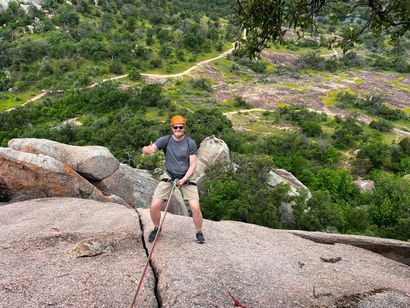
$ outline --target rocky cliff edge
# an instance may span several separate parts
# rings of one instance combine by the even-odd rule
[[[244,223],[228,221],[217,222],[204,220],[204,231],[207,241],[205,245],[197,245],[194,239],[194,229],[191,218],[168,214],[141,292],[137,299],[137,307],[234,307],[234,302],[228,291],[243,305],[250,307],[410,307],[410,266],[385,257],[380,254],[348,244],[331,243],[320,243],[285,230],[275,230]],[[70,198],[46,198],[14,203],[0,206],[0,307],[61,307],[65,306],[84,307],[130,307],[134,292],[147,258],[146,251],[152,247],[146,239],[152,227],[148,209],[133,210],[117,204]],[[410,251],[410,243],[395,241],[405,251]]]

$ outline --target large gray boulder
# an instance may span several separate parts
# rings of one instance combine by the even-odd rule
[[[41,154],[36,154],[20,152],[9,148],[0,148],[0,193],[4,194],[10,198],[12,202],[30,199],[49,197],[74,197],[88,199],[92,199],[105,202],[111,202],[113,199],[105,195],[67,165],[51,157],[45,156]]]
[[[0,307],[130,307],[133,295],[146,261],[146,253],[141,240],[142,233],[137,213],[133,210],[117,204],[106,204],[94,201],[69,198],[46,198],[26,201],[0,206]],[[152,270],[148,268],[144,283],[138,298],[137,307],[159,307],[155,294],[155,280]]]
[[[205,178],[205,170],[207,167],[219,162],[229,165],[231,161],[230,162],[229,148],[223,140],[219,139],[214,136],[203,139],[201,143],[198,150],[198,154],[197,165],[194,173],[189,180],[195,181],[201,193],[204,184]]]
[[[311,192],[307,187],[288,171],[283,169],[274,169],[269,172],[268,179],[268,186],[274,187],[279,184],[288,184],[289,188],[288,195],[291,197],[295,197],[300,196],[300,191],[306,191],[305,203],[311,198]],[[293,208],[295,204],[292,200],[292,202],[283,202],[279,208],[280,218],[282,223],[288,224],[292,224],[294,221]]]
[[[157,288],[163,307],[231,307],[235,304],[227,293],[228,289],[235,298],[248,307],[340,307],[340,303],[344,300],[344,307],[356,307],[370,298],[375,302],[374,295],[379,294],[387,301],[383,307],[410,307],[410,267],[368,250],[344,244],[329,245],[302,238],[285,230],[275,230],[245,223],[226,221],[217,222],[205,220],[203,230],[207,242],[203,245],[196,244],[194,238],[195,231],[190,218],[169,214],[165,223],[151,264],[157,273],[158,284]],[[148,210],[138,209],[144,229],[144,236],[146,239],[152,226]],[[403,248],[410,252],[410,243],[401,242]],[[149,243],[148,250],[153,246]]]
[[[25,138],[21,139],[13,139],[9,141],[8,146],[15,150],[30,153],[46,155],[66,164],[86,178],[90,180],[94,180],[99,181],[113,174],[119,168],[119,162],[111,153],[107,148],[99,146],[74,146],[60,143],[52,140],[31,138]]]
[[[159,182],[158,180],[154,179],[150,172],[146,170],[136,169],[124,164],[120,164],[119,169],[110,176],[99,182],[93,182],[94,185],[104,192],[118,196],[136,208],[142,207],[143,208],[149,208],[153,194]],[[188,214],[186,207],[181,195],[177,193],[173,199],[172,203],[170,204],[169,211],[172,213],[187,216]]]

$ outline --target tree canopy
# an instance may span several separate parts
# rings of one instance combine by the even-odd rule
[[[343,39],[340,43],[344,51],[350,49],[359,39],[361,34],[369,30],[378,33],[385,33],[390,34],[392,39],[397,39],[404,35],[410,28],[410,2],[403,0],[352,0],[348,1],[318,0],[237,0],[238,9],[237,13],[242,29],[246,36],[246,48],[250,54],[254,55],[266,47],[269,42],[282,40],[288,28],[297,31],[307,31],[316,32],[319,21],[325,19],[335,24],[342,21],[346,23],[341,35]]]

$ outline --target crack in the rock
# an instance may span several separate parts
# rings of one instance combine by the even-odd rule
[[[154,266],[151,259],[150,261],[149,259],[149,265],[153,273],[154,279],[154,294],[159,308],[162,307],[162,301],[158,288],[158,275],[157,271]],[[144,234],[144,225],[142,221],[142,216],[138,209],[135,209],[137,213],[141,230],[141,239],[143,247],[146,253],[147,259],[149,256],[149,251],[145,241]]]

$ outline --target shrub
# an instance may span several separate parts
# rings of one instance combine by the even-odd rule
[[[340,92],[338,92],[336,96],[336,107],[344,108],[348,108],[350,106],[354,105],[357,99],[356,95],[352,94],[352,93],[344,91]]]
[[[312,49],[316,49],[320,47],[319,45],[321,45],[316,40],[310,39],[302,39],[297,42],[297,46],[302,47],[310,48]]]
[[[410,156],[410,137],[405,137],[399,142],[399,146],[402,152],[405,154]]]
[[[316,137],[322,134],[322,130],[320,124],[317,123],[312,121],[305,121],[307,122],[302,122],[301,127],[302,127],[302,131],[309,137]]]
[[[134,157],[133,162],[133,163],[136,168],[148,170],[152,172],[156,171],[158,169],[163,169],[165,156],[164,157],[163,151],[159,151],[152,155],[139,155]]]
[[[117,61],[113,61],[109,66],[109,72],[113,74],[120,74],[124,73],[123,67],[121,63]]]
[[[384,120],[379,120],[381,121],[373,121],[369,124],[369,128],[370,127],[374,129],[378,130],[382,132],[390,132],[393,128],[393,124],[388,121]]]
[[[243,108],[247,109],[252,107],[240,96],[235,96],[234,101],[234,106],[238,108]]]
[[[227,167],[218,164],[214,166],[207,168],[206,172],[207,176],[206,191],[205,195],[202,199],[202,206],[204,217],[217,220],[236,220],[274,228],[280,227],[278,208],[282,201],[289,201],[289,197],[287,197],[288,185],[279,185],[273,188],[269,188],[267,184],[269,172],[273,167],[270,157],[266,156],[244,155],[238,155],[234,154],[232,158],[237,168]]]
[[[213,91],[212,86],[209,80],[205,78],[201,78],[193,80],[193,88],[203,90],[207,92],[211,92]]]
[[[142,75],[140,74],[139,70],[135,69],[132,69],[129,73],[129,78],[134,81],[138,81],[142,79]]]

